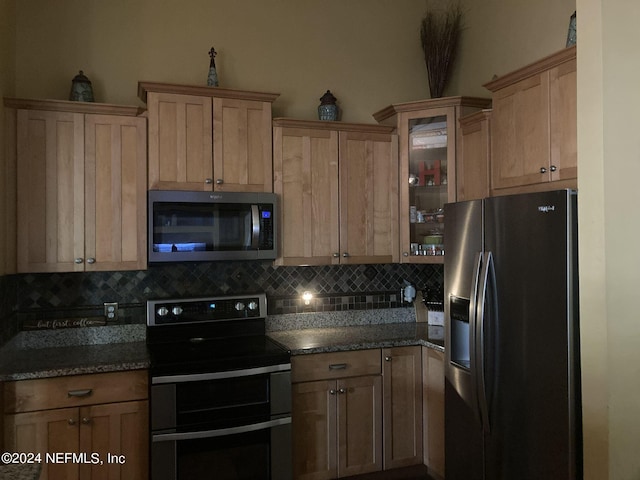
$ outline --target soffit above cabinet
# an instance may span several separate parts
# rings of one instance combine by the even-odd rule
[[[128,116],[138,116],[144,113],[146,110],[140,107],[91,102],[83,102],[62,100],[40,99],[29,99],[4,97],[4,106],[8,108],[27,110],[34,110],[64,112],[91,114],[102,114]]]
[[[138,84],[138,96],[143,102],[147,103],[147,92],[189,95],[209,97],[223,98],[260,101],[273,103],[280,95],[279,93],[270,93],[235,90],[217,87],[186,85],[140,81]]]

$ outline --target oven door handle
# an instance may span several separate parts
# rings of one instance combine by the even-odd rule
[[[186,382],[215,380],[265,374],[291,370],[291,363],[283,364],[239,370],[234,370],[196,374],[157,376],[152,376],[151,380],[153,384],[179,383]]]
[[[152,442],[177,441],[199,439],[218,437],[264,430],[279,426],[285,425],[291,423],[291,417],[289,416],[268,421],[248,425],[212,430],[189,432],[154,434],[152,434]]]

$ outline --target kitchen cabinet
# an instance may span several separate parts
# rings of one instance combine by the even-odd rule
[[[431,474],[437,478],[444,478],[445,468],[445,432],[444,427],[445,415],[444,392],[444,353],[438,350],[422,346],[423,371],[422,369],[423,378],[422,382],[423,388],[424,456],[424,462],[428,467]]]
[[[380,349],[296,356],[292,357],[292,414],[294,479],[331,479],[378,471],[383,469],[382,448],[382,387]]]
[[[493,109],[491,123],[491,187],[493,195],[577,187],[577,115],[576,46],[561,51],[487,83],[485,87],[492,92]]]
[[[383,419],[384,441],[384,469],[398,468],[423,463],[423,420],[422,369],[422,352],[420,346],[386,348],[382,350],[383,362],[383,380],[384,406]]]
[[[444,203],[456,201],[456,161],[460,147],[459,118],[491,105],[489,99],[469,97],[447,97],[392,105],[372,115],[378,122],[396,126],[399,139],[399,221],[400,261],[404,263],[443,263]]]
[[[251,92],[219,88],[144,82],[138,82],[138,96],[147,103],[149,120],[149,189],[174,190],[273,192],[272,156],[272,104],[279,94]]]
[[[105,479],[138,480],[148,477],[148,427],[147,372],[142,370],[107,373],[8,382],[4,384],[4,446],[6,450],[16,452],[31,452],[42,456],[42,480]],[[65,459],[64,454],[76,456],[76,460]],[[45,457],[56,453],[58,457]]]
[[[132,107],[74,102],[12,99],[5,98],[5,105],[10,110],[9,121],[15,124],[15,152],[17,164],[17,273],[113,270],[133,270],[146,268],[146,121],[138,108]]]
[[[274,192],[280,195],[281,229],[279,236],[280,243],[278,265],[302,265],[392,263],[398,261],[398,173],[397,138],[387,126],[301,120],[277,118],[273,120],[274,130]]]
[[[460,118],[461,147],[456,166],[457,175],[456,188],[456,200],[461,201],[486,198],[490,196],[491,120],[491,110],[485,109]]]

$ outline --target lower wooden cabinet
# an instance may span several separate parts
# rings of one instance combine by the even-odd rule
[[[383,361],[384,421],[384,470],[419,464],[423,462],[423,440],[422,359],[421,347],[417,346],[386,348],[382,350]]]
[[[445,467],[445,440],[444,435],[445,431],[444,380],[444,352],[422,346],[423,362],[423,392],[424,400],[423,404],[424,438],[424,463],[428,466],[431,473],[444,479]]]
[[[376,349],[359,351],[300,356],[292,358],[293,398],[292,409],[293,435],[294,479],[331,479],[382,470],[382,379],[380,375],[380,351]]]
[[[41,480],[94,480],[98,479],[119,480],[139,480],[148,478],[148,427],[147,372],[135,371],[9,382],[4,385],[4,447],[6,451],[40,454],[42,466]]]

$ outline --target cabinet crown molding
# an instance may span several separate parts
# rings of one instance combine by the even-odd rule
[[[374,124],[352,123],[337,121],[307,120],[281,117],[273,118],[273,127],[304,128],[310,128],[322,130],[343,131],[377,133],[384,133],[388,134],[394,132],[395,127],[391,126]]]
[[[208,97],[227,98],[242,100],[253,100],[273,103],[280,95],[279,93],[270,93],[235,90],[217,87],[201,86],[140,81],[138,84],[138,96],[143,102],[147,103],[147,92],[191,95]]]
[[[541,73],[563,63],[576,59],[576,46],[572,46],[561,50],[557,52],[525,66],[499,77],[483,85],[487,89],[492,92],[495,92],[524,79]]]
[[[146,112],[144,108],[133,106],[119,105],[102,103],[69,101],[65,100],[43,99],[31,99],[3,97],[4,107],[18,109],[52,111],[78,113],[119,115],[124,116],[139,116]]]
[[[492,99],[480,97],[452,96],[450,97],[445,97],[421,100],[414,101],[395,104],[390,105],[374,113],[373,116],[376,121],[381,123],[391,118],[398,113],[435,108],[457,106],[463,107],[484,108],[490,108]]]

